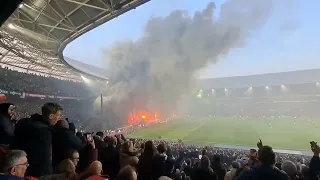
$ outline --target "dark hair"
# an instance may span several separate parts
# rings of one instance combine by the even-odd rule
[[[143,155],[146,156],[150,157],[151,158],[155,153],[155,147],[152,141],[148,140],[150,141],[148,141],[145,143]]]
[[[160,143],[157,147],[158,152],[161,153],[165,153],[167,150],[167,148],[165,144],[164,143]]]
[[[102,131],[100,131],[96,133],[96,135],[103,138],[104,134]]]
[[[124,167],[123,167],[119,172],[116,178],[118,180],[129,180],[133,179],[133,174],[135,171],[135,170],[132,166],[128,165]]]
[[[48,118],[50,114],[54,114],[58,112],[58,111],[62,111],[63,110],[61,106],[59,104],[55,103],[49,103],[51,102],[44,104],[42,107],[41,112],[42,110],[42,115],[44,118]]]
[[[259,147],[258,154],[258,158],[261,163],[261,164],[269,166],[274,165],[275,163],[276,156],[274,152],[273,151],[272,147],[268,146],[264,146],[260,148]]]

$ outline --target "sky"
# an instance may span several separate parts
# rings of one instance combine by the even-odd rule
[[[320,68],[320,19],[320,0],[277,0],[277,5],[274,9],[273,14],[263,28],[258,30],[247,40],[247,44],[242,48],[232,50],[227,56],[223,58],[215,64],[210,64],[199,72],[200,78],[209,78],[239,76],[280,72],[309,69]],[[64,56],[92,65],[103,68],[108,68],[104,61],[108,61],[103,56],[102,50],[106,49],[116,42],[126,40],[136,40],[143,34],[143,30],[146,23],[151,17],[166,16],[171,12],[178,9],[187,10],[190,15],[197,11],[204,9],[211,0],[151,0],[151,1],[112,20],[92,30],[81,36],[69,44],[64,51]],[[219,17],[219,7],[225,0],[215,0],[217,10],[215,15]]]

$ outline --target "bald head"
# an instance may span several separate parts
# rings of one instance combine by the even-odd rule
[[[99,161],[95,161],[91,163],[88,169],[88,170],[90,174],[90,175],[94,175],[101,176],[102,170],[102,163]]]
[[[57,122],[57,126],[60,127],[62,127],[68,129],[69,129],[69,125],[68,121],[64,120],[60,120]]]

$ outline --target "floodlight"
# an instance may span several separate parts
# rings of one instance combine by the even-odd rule
[[[14,27],[14,25],[10,23],[9,22],[8,27],[11,29],[15,28]]]
[[[18,7],[21,8],[25,5],[24,4],[23,2],[21,3],[20,3]]]

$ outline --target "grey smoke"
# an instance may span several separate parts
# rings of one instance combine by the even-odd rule
[[[108,62],[108,68],[111,73],[108,90],[105,95],[107,95],[106,102],[139,102],[139,105],[144,104],[147,108],[154,109],[163,113],[171,113],[176,110],[176,106],[182,96],[190,92],[195,72],[204,67],[209,63],[214,63],[226,56],[232,49],[244,47],[248,38],[251,36],[254,31],[260,28],[268,21],[273,9],[273,0],[227,0],[221,7],[219,16],[214,18],[215,3],[209,3],[205,9],[196,13],[191,16],[187,12],[180,10],[175,11],[166,17],[154,17],[149,20],[145,27],[144,32],[141,38],[135,41],[126,41],[117,43],[106,51],[105,58]]]

